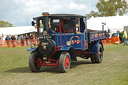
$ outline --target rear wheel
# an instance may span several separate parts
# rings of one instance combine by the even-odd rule
[[[95,57],[95,55],[93,53],[91,56],[91,62],[94,63],[96,62]]]
[[[70,54],[67,52],[62,52],[59,59],[59,68],[61,72],[68,72],[70,68],[71,64]]]
[[[37,51],[33,52],[32,52],[29,57],[29,67],[32,72],[39,72],[41,66],[39,64],[39,60],[38,60],[40,57]]]
[[[98,44],[98,52],[95,54],[91,55],[91,62],[94,63],[101,63],[103,58],[103,48],[101,44]]]

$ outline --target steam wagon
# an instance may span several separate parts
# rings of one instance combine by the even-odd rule
[[[39,43],[38,47],[33,48],[33,47],[27,49],[27,51],[32,51],[29,57],[29,67],[32,72],[37,72],[40,70],[41,66],[55,66],[59,67],[60,71],[63,72],[68,72],[70,68],[71,64],[71,61],[77,61],[77,56],[81,57],[85,59],[91,58],[91,62],[94,63],[101,63],[103,59],[103,53],[104,49],[103,45],[101,41],[104,39],[106,39],[106,32],[104,31],[99,31],[87,30],[87,28],[86,17],[81,15],[71,14],[56,14],[42,13],[42,16],[37,17],[33,18],[34,20],[32,23],[33,27],[36,23],[37,31],[37,36],[39,39]]]

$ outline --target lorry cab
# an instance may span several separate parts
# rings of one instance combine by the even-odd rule
[[[39,44],[37,48],[28,49],[28,51],[32,51],[29,57],[29,66],[32,72],[37,72],[39,71],[41,66],[57,66],[59,67],[61,72],[68,72],[71,64],[71,61],[75,61],[77,60],[76,56],[79,56],[87,59],[90,57],[92,62],[94,63],[98,62],[99,64],[102,60],[103,50],[103,46],[101,42],[102,39],[105,39],[106,36],[104,31],[100,32],[88,32],[87,27],[86,21],[86,17],[81,15],[71,14],[55,14],[43,13],[42,16],[36,17],[32,19],[36,21],[37,32],[37,36],[39,39]],[[94,55],[98,54],[99,60],[96,61]],[[32,22],[32,25],[36,24],[34,23],[36,22]],[[100,45],[100,49],[99,47]],[[95,36],[96,35],[98,36]]]
[[[38,31],[38,33],[40,41],[42,40],[44,35],[46,35],[50,37],[52,37],[50,38],[56,42],[56,46],[67,46],[67,44],[71,44],[68,46],[71,46],[76,49],[87,49],[87,43],[85,40],[87,39],[86,32],[86,17],[84,16],[69,14],[50,14],[52,15],[47,14],[49,15],[44,17],[44,16],[34,18],[34,20],[36,20],[37,27]],[[47,17],[47,21],[45,18]],[[80,40],[83,39],[82,41]],[[83,44],[85,44],[86,42],[86,45]]]

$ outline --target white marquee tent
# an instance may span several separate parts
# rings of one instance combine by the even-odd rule
[[[37,32],[37,31],[34,26],[22,26],[18,27],[8,27],[0,28],[0,37],[3,33],[4,37],[5,40],[6,35],[19,35],[33,32]]]
[[[106,25],[104,25],[104,29],[106,30],[110,30],[111,32],[114,31],[112,32],[119,30],[121,30],[121,32],[124,28],[124,26],[128,26],[128,16],[122,16],[117,15],[117,16],[103,17],[98,17],[96,18],[92,17],[88,20],[87,21],[87,29],[98,30],[102,30],[102,23],[106,23]]]

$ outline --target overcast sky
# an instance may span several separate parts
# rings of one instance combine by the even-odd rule
[[[90,13],[90,11],[95,10],[93,11],[97,11],[96,6],[96,2],[97,4],[98,0],[1,0],[0,7],[0,20],[2,20],[7,21],[13,24],[13,26],[23,26],[30,25],[31,22],[33,17],[39,16],[43,13],[41,12],[57,13],[67,13],[74,14],[72,13],[84,15],[88,13]]]

